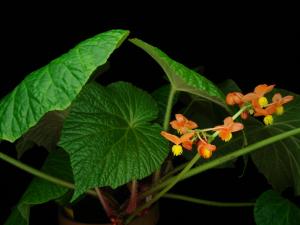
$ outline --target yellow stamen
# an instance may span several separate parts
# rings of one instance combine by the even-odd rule
[[[175,157],[176,156],[181,155],[183,152],[182,146],[180,145],[173,145],[172,147],[172,151]]]
[[[258,100],[259,105],[262,107],[264,107],[268,105],[268,101],[266,97],[260,97]]]
[[[263,120],[265,124],[265,125],[269,125],[273,124],[273,119],[272,115],[268,115],[266,116],[265,116]]]
[[[282,115],[284,113],[284,109],[283,106],[280,106],[276,108],[276,114],[278,115]]]

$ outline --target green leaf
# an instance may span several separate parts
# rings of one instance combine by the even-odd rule
[[[115,188],[133,179],[141,179],[149,175],[159,168],[169,151],[167,142],[161,137],[160,132],[162,129],[159,125],[150,123],[157,118],[158,110],[157,105],[150,95],[128,83],[118,82],[105,87],[92,83],[86,86],[75,101],[65,122],[59,144],[62,147],[70,154],[76,188],[73,200],[90,188],[109,186]]]
[[[7,140],[12,142],[19,138],[25,132],[39,121],[45,113],[55,110],[63,110],[67,108],[79,93],[92,74],[99,66],[104,65],[111,54],[124,40],[128,35],[129,32],[125,30],[112,30],[107,32],[102,33],[82,42],[67,53],[49,63],[49,64],[31,73],[8,95],[1,100],[0,105],[0,139]]]
[[[270,190],[263,193],[257,200],[254,210],[255,221],[257,225],[299,225],[300,219],[300,209],[294,204],[288,200],[282,197],[277,193]]]
[[[15,207],[12,211],[12,212],[4,224],[5,225],[28,225],[28,219],[26,219],[21,215],[19,210],[16,208]]]
[[[58,199],[69,191],[69,189],[55,184],[40,178],[34,178],[33,180],[23,195],[17,206],[14,210],[12,214],[7,221],[6,225],[11,225],[20,224],[23,219],[27,225],[29,223],[30,207],[34,205],[45,203],[51,200]],[[68,154],[62,150],[59,149],[50,153],[42,169],[42,171],[55,177],[57,177],[67,181],[72,181],[72,175],[69,158]],[[16,220],[20,221],[20,223],[15,223],[15,219]]]
[[[62,111],[53,111],[46,113],[40,121],[33,127],[28,130],[17,142],[16,149],[18,154],[18,158],[20,158],[24,152],[33,147],[34,143],[47,149],[49,152],[55,150],[60,137],[60,135],[64,120],[68,114],[68,110],[64,110]]]
[[[175,90],[180,91],[187,92],[201,97],[220,105],[226,109],[228,109],[224,101],[225,97],[221,90],[205,77],[192,70],[170,58],[163,52],[159,49],[146,43],[141,40],[135,38],[128,40],[142,49],[150,55],[162,68],[166,74],[172,86]]]

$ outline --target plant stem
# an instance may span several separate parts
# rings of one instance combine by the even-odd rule
[[[187,106],[182,113],[182,114],[186,114],[191,107],[195,101],[196,100],[191,100]]]
[[[131,214],[125,222],[125,224],[128,224],[138,213],[144,209],[149,207],[150,206],[160,198],[174,186],[193,165],[197,162],[200,157],[199,153],[198,155],[197,153],[194,157],[179,174],[171,180],[165,188],[151,199],[151,200],[147,202],[136,210],[133,214]]]
[[[168,128],[171,115],[173,100],[176,92],[175,88],[171,85],[170,87],[170,91],[169,94],[166,108],[164,121],[163,125],[163,129],[166,131]]]
[[[133,181],[132,179],[130,190],[130,197],[126,211],[129,214],[133,212],[136,208],[137,207],[138,193],[138,182],[135,178]]]
[[[70,189],[75,189],[75,185],[69,182],[56,177],[52,176],[30,166],[19,161],[1,152],[0,153],[0,159],[1,159],[13,165],[18,168],[27,172],[33,175],[48,181],[67,188]],[[90,190],[86,192],[87,193],[94,196],[98,196],[97,195],[94,191]]]
[[[101,188],[95,188],[95,190],[97,194],[99,200],[105,212],[109,219],[110,218],[113,216],[113,212],[108,203],[104,195],[100,189]]]
[[[161,173],[161,170],[159,169],[155,171],[152,177],[152,185],[154,185],[159,181]]]
[[[247,105],[245,106],[244,106],[241,108],[240,109],[237,113],[235,113],[232,117],[233,120],[237,119],[241,114],[241,113],[247,109],[247,108],[251,107],[251,105]]]
[[[163,130],[168,130],[168,128],[170,120],[172,108],[173,100],[176,92],[175,88],[171,85],[170,84],[170,89],[166,107],[164,120],[163,125]],[[160,177],[161,172],[159,167],[159,169],[154,172],[153,177],[153,186]]]
[[[188,163],[184,163],[176,167],[165,175],[165,176],[162,177],[160,181],[161,182],[165,180],[174,174],[182,170],[187,164]]]
[[[171,193],[167,193],[162,197],[164,198],[168,198],[173,199],[186,201],[198,204],[220,207],[253,207],[255,204],[255,202],[222,202],[205,200],[197,198],[195,198],[183,195],[175,194]]]

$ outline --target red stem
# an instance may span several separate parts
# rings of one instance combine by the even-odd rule
[[[153,185],[158,182],[159,178],[160,180],[160,176],[161,172],[159,168],[157,171],[156,170],[152,177],[152,185]]]
[[[106,198],[102,191],[101,192],[100,188],[95,188],[95,190],[102,206],[105,212],[109,219],[110,218],[111,218],[115,216],[115,215],[112,208],[110,207],[109,203]]]
[[[137,208],[138,192],[138,184],[137,180],[133,180],[131,183],[130,192],[131,192],[129,201],[126,211],[129,215],[130,214]]]

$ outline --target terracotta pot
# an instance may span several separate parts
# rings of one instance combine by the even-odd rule
[[[150,208],[150,209],[145,215],[138,217],[129,224],[130,225],[156,225],[158,221],[159,217],[159,208],[158,204],[155,204],[154,206]],[[58,218],[59,222],[59,225],[113,225],[110,223],[92,223],[94,224],[88,223],[83,223],[75,221],[67,217],[60,211]]]

